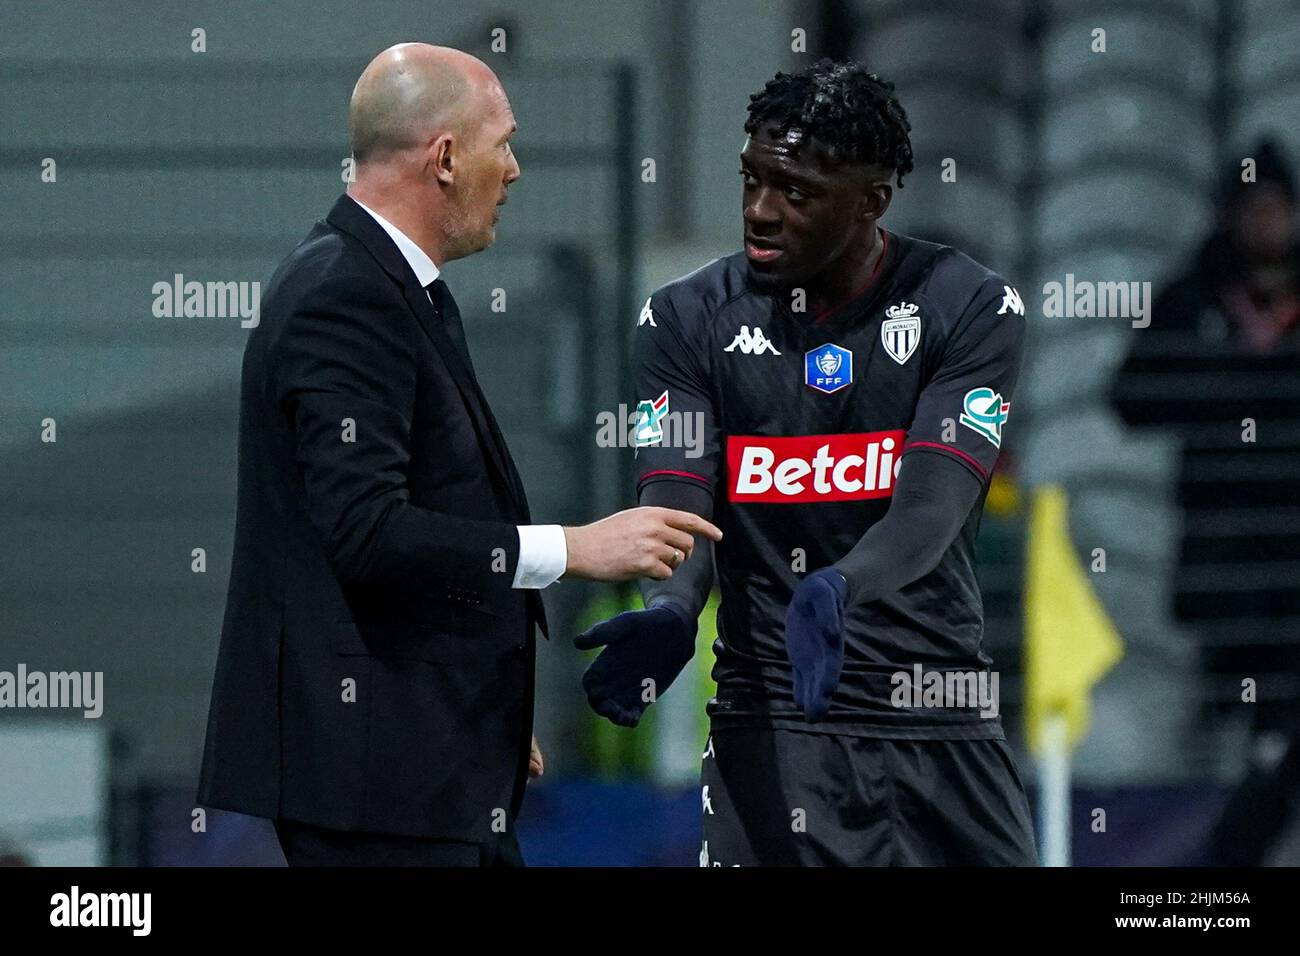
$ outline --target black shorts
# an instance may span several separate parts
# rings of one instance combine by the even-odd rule
[[[766,728],[716,730],[709,739],[702,764],[703,842],[699,861],[705,866],[791,865],[795,866],[980,865],[1038,866],[1028,800],[1006,743],[999,739],[951,740],[880,739]]]

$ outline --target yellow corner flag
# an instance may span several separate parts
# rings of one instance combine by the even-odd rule
[[[1049,485],[1037,489],[1033,496],[1029,526],[1025,612],[1026,729],[1032,751],[1043,753],[1045,722],[1054,715],[1064,718],[1069,748],[1073,749],[1086,734],[1090,723],[1090,693],[1094,684],[1123,656],[1123,645],[1076,554],[1069,534],[1067,497],[1061,486]]]

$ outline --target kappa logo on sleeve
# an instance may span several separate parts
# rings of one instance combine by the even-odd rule
[[[638,327],[647,323],[652,327],[658,328],[651,308],[651,299],[648,298],[639,316],[637,323]]]
[[[644,447],[660,443],[664,438],[662,422],[669,409],[669,394],[666,389],[659,397],[653,400],[638,401],[634,440],[635,447]]]
[[[996,447],[1000,448],[1002,427],[1008,418],[1010,403],[1003,401],[1002,396],[986,386],[967,391],[963,401],[964,410],[959,419],[962,424],[972,429],[985,438]]]
[[[1017,315],[1023,316],[1025,312],[1022,300],[1017,290],[1008,285],[1004,285],[1004,295],[1000,306],[997,313],[1000,315],[1010,311]]]

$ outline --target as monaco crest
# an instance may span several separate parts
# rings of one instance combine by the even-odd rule
[[[920,338],[920,320],[917,314],[919,308],[914,304],[903,302],[886,310],[886,320],[882,323],[881,332],[882,345],[889,356],[900,365],[905,364],[915,350]]]

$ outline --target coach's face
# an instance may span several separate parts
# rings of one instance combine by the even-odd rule
[[[451,202],[447,259],[459,258],[487,248],[495,241],[495,226],[499,216],[499,207],[506,202],[508,186],[520,177],[521,171],[512,151],[510,139],[517,127],[505,91],[496,82],[481,94],[479,111],[475,117],[480,122],[469,124],[460,158],[455,167],[454,187],[448,196]]]
[[[892,191],[887,171],[858,164],[835,163],[814,143],[802,143],[797,131],[783,137],[769,124],[747,139],[740,158],[743,181],[742,205],[745,248],[750,280],[764,292],[816,285],[821,276],[832,272],[861,251],[861,243],[869,241],[876,220],[886,211]]]

